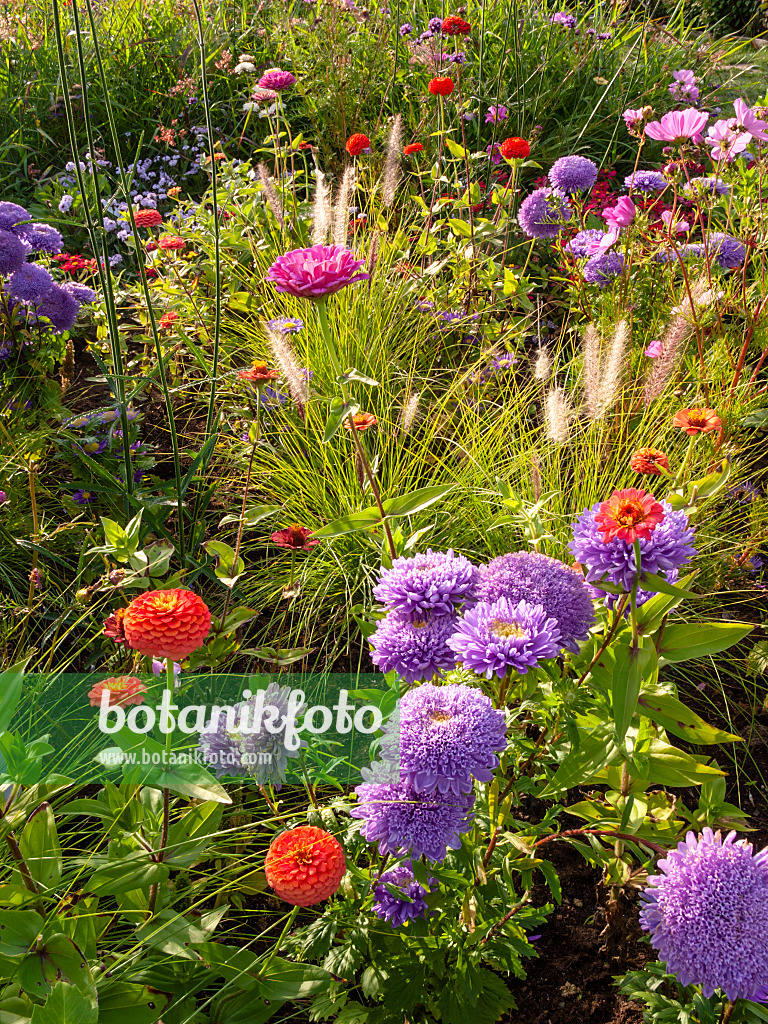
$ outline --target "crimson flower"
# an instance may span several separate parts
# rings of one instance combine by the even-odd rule
[[[175,311],[168,311],[160,318],[158,326],[159,326],[160,330],[170,330],[175,322],[179,317],[179,314]]]
[[[274,532],[271,536],[271,540],[276,546],[297,550],[309,551],[320,542],[310,538],[311,531],[307,528],[295,523],[288,528]]]
[[[116,643],[125,643],[126,641],[123,625],[123,620],[126,608],[119,608],[109,616],[104,623],[104,628],[103,635],[111,639]]]
[[[505,140],[500,144],[499,149],[500,155],[506,159],[526,159],[530,154],[530,145],[525,139],[518,137],[513,137]]]
[[[468,35],[471,30],[471,25],[456,15],[452,15],[445,18],[442,23],[442,33],[453,36],[458,35]]]
[[[134,215],[134,220],[137,227],[152,227],[161,224],[163,219],[159,211],[151,209],[138,210]]]
[[[632,545],[636,540],[647,539],[653,531],[664,520],[664,512],[660,503],[650,494],[641,489],[629,488],[621,491],[615,491],[607,502],[603,502],[595,516],[595,523],[603,535],[603,543],[608,543],[617,537]]]
[[[437,77],[430,80],[428,84],[428,89],[431,94],[443,97],[450,96],[454,89],[454,83],[452,79],[448,77]]]
[[[347,140],[346,147],[348,153],[352,156],[360,155],[364,150],[369,148],[371,144],[369,139],[365,134],[359,133],[355,133]]]

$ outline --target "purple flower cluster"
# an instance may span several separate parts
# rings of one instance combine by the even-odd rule
[[[511,669],[523,675],[541,660],[556,657],[560,649],[560,635],[555,619],[549,617],[541,605],[522,600],[514,604],[504,597],[491,603],[480,603],[466,612],[463,618],[457,624],[456,632],[449,638],[448,643],[466,668],[489,679],[495,674],[502,680]]]
[[[734,269],[740,267],[744,262],[746,251],[745,246],[737,239],[730,235],[714,231],[708,238],[708,247],[711,254],[722,269]]]
[[[636,192],[647,193],[660,192],[667,188],[669,183],[660,172],[649,170],[639,170],[631,173],[625,177],[624,184],[627,189]]]
[[[411,920],[426,916],[427,904],[424,898],[425,888],[415,880],[411,863],[407,861],[381,875],[373,889],[374,902],[371,909],[381,920],[389,922],[393,929]],[[436,884],[435,880],[430,878],[430,891]]]
[[[565,29],[576,29],[577,21],[576,17],[566,12],[557,12],[550,17],[550,22],[552,23],[561,25]]]
[[[582,270],[583,276],[586,282],[605,288],[612,280],[623,272],[625,261],[624,255],[611,251],[591,256],[587,261]]]
[[[577,233],[570,241],[565,244],[564,248],[574,256],[578,258],[582,258],[589,255],[589,250],[592,245],[601,241],[606,233],[599,229],[586,229]]]
[[[744,840],[735,841],[736,833],[732,831],[724,838],[706,827],[699,838],[692,832],[657,865],[662,873],[649,878],[640,919],[642,928],[651,933],[651,942],[669,971],[676,974],[681,985],[700,984],[705,997],[710,998],[717,988],[723,990],[729,1000],[743,999],[768,1001],[768,848],[754,855],[752,845]]]
[[[394,671],[409,684],[431,678],[455,667],[456,657],[447,643],[455,628],[455,618],[451,615],[427,613],[413,615],[391,612],[379,624],[370,641],[374,649],[371,653],[371,660],[384,674]]]
[[[405,613],[434,613],[445,615],[453,612],[467,596],[473,585],[476,569],[466,557],[454,554],[452,548],[447,552],[435,552],[430,549],[411,558],[397,558],[390,569],[382,569],[379,583],[374,590],[374,597],[390,610]]]
[[[533,238],[556,238],[573,216],[566,194],[557,188],[543,187],[537,189],[522,202],[518,214],[518,222],[524,233]]]
[[[594,185],[598,174],[598,167],[594,162],[585,157],[574,155],[570,155],[559,158],[552,166],[548,174],[548,179],[553,186],[565,193],[570,194],[588,190]]]
[[[730,186],[720,179],[712,177],[694,177],[683,186],[683,191],[689,195],[696,195],[706,193],[715,194],[719,196],[727,196],[730,192]]]

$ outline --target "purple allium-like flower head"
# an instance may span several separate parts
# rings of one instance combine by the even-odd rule
[[[351,816],[362,820],[361,834],[370,842],[378,842],[379,854],[422,856],[436,862],[444,861],[448,848],[457,849],[461,846],[460,835],[471,828],[471,812],[474,802],[474,794],[416,794],[405,782],[395,783],[364,783],[357,787],[358,804],[351,809]]]
[[[79,303],[75,298],[61,287],[54,284],[36,307],[38,319],[46,317],[56,332],[61,332],[71,330],[75,323],[79,312]]]
[[[297,79],[292,73],[277,68],[273,68],[266,71],[259,80],[258,84],[260,88],[267,89],[279,92],[288,88],[294,85]]]
[[[708,236],[708,250],[722,269],[733,269],[739,267],[743,264],[746,253],[745,246],[737,239],[730,235],[719,232],[714,232]]]
[[[93,303],[96,299],[96,292],[91,288],[83,284],[75,282],[67,282],[60,287],[73,297],[79,304],[88,304]]]
[[[578,643],[586,640],[595,618],[591,595],[580,572],[555,558],[537,552],[521,551],[505,554],[494,559],[487,565],[479,568],[473,594],[476,602],[491,603],[505,596],[512,604],[524,600],[543,607],[547,617],[555,620],[560,636],[561,646],[575,653],[579,650]]]
[[[6,201],[0,202],[0,230],[8,231],[12,231],[17,234],[24,235],[28,234],[32,231],[31,218],[29,212],[18,204]]]
[[[570,241],[565,244],[564,248],[574,256],[578,258],[584,257],[588,255],[590,246],[602,240],[605,236],[605,232],[599,229],[586,229],[577,233]]]
[[[576,17],[566,12],[556,12],[549,18],[551,23],[562,25],[561,26],[566,29],[572,29],[576,27],[577,23]]]
[[[31,225],[33,230],[26,236],[34,251],[53,254],[60,253],[63,247],[63,241],[60,232],[51,226],[41,223],[35,223]]]
[[[573,525],[573,539],[568,546],[576,561],[584,568],[586,581],[593,582],[603,579],[622,587],[627,592],[631,591],[637,572],[633,545],[617,537],[606,543],[594,518],[601,508],[599,502],[583,512]],[[652,574],[663,574],[669,579],[669,572],[676,572],[697,553],[694,545],[694,532],[683,510],[674,510],[668,502],[660,501],[665,517],[647,538],[639,540],[642,570]]]
[[[660,192],[667,188],[669,183],[660,172],[649,170],[638,170],[627,175],[624,180],[625,187],[635,192],[647,193]]]
[[[54,281],[50,273],[43,267],[33,263],[25,263],[10,277],[7,286],[7,293],[21,301],[32,303],[39,303],[54,285]]]
[[[297,317],[278,317],[267,322],[267,327],[274,331],[286,334],[295,334],[302,330],[305,326],[303,321]]]
[[[385,735],[394,728],[399,737],[399,747],[401,778],[419,793],[468,793],[472,791],[472,778],[485,783],[492,780],[492,771],[498,764],[498,754],[507,747],[505,718],[502,712],[494,709],[490,699],[477,688],[458,684],[437,686],[427,683],[409,690],[401,699],[397,726],[384,725]]]
[[[574,155],[570,155],[559,158],[552,166],[548,174],[549,182],[557,188],[569,194],[590,189],[595,182],[598,172],[597,164],[585,157]]]
[[[384,673],[394,671],[409,684],[432,678],[437,674],[454,668],[457,660],[447,642],[456,627],[453,615],[415,613],[411,615],[392,612],[379,623],[376,630],[369,639],[374,649],[371,653],[371,660]]]
[[[718,178],[710,177],[694,177],[683,186],[683,190],[687,195],[715,194],[719,196],[727,196],[730,192],[730,186]]]
[[[22,239],[10,231],[0,228],[0,276],[13,273],[21,268],[25,261],[29,248]]]
[[[403,23],[399,28],[399,33],[402,38],[413,33],[413,26],[409,23]]]
[[[651,942],[669,971],[684,985],[701,984],[704,997],[710,998],[717,989],[722,989],[730,1001],[740,998],[758,1001],[768,1000],[768,848],[754,855],[752,845],[744,840],[735,841],[736,833],[732,831],[724,838],[706,827],[699,838],[692,832],[657,865],[663,873],[649,878],[640,917],[641,927],[651,933]]]
[[[571,218],[573,212],[563,191],[547,187],[538,188],[522,202],[518,215],[518,222],[525,233],[531,238],[556,238]]]
[[[388,921],[394,929],[407,921],[426,916],[427,906],[424,896],[426,889],[415,879],[410,862],[405,862],[380,876],[373,890],[374,902],[371,909],[381,920]],[[437,884],[435,879],[430,878],[430,890]],[[400,895],[395,895],[390,889],[398,889]]]
[[[279,257],[269,269],[266,279],[274,284],[277,291],[303,298],[320,299],[335,293],[348,285],[369,279],[369,274],[360,269],[365,265],[365,260],[358,260],[350,250],[340,245],[319,245],[308,248],[292,250]]]
[[[428,30],[434,33],[440,33],[442,29],[442,19],[438,17],[434,17],[428,21]]]
[[[446,552],[437,552],[427,549],[427,551],[408,558],[403,557],[395,559],[391,568],[381,570],[380,581],[373,591],[375,599],[391,610],[403,613],[430,613],[445,614],[452,613],[457,605],[467,597],[474,581],[476,569],[465,556],[455,554],[451,548]]]
[[[612,250],[605,253],[592,256],[588,259],[582,270],[585,281],[591,284],[595,284],[600,287],[606,287],[612,279],[621,274],[624,268],[625,259],[623,255]]]
[[[549,617],[541,604],[534,604],[524,600],[514,603],[502,597],[491,603],[480,603],[466,612],[462,620],[457,621],[456,631],[447,641],[465,668],[489,679],[495,674],[503,679],[510,667],[522,675],[541,660],[558,656],[561,645],[556,619]]]

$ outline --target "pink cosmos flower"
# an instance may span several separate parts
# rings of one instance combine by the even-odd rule
[[[637,129],[642,125],[645,119],[643,109],[634,109],[628,108],[622,114],[628,129]]]
[[[669,85],[669,91],[674,98],[678,100],[687,100],[694,103],[698,100],[700,93],[696,83],[696,78],[694,72],[690,70],[678,70],[673,73],[673,77],[674,81]]]
[[[749,133],[752,137],[761,141],[768,142],[768,135],[765,131],[768,127],[768,122],[762,120],[757,117],[753,110],[746,105],[745,101],[741,99],[737,99],[734,103],[734,108],[736,115],[737,126],[742,130]]]
[[[673,111],[663,116],[660,121],[650,122],[646,127],[646,135],[653,140],[677,143],[682,143],[691,139],[697,143],[701,141],[701,133],[709,118],[709,114],[692,108],[688,108],[682,111]]]
[[[611,228],[616,229],[626,227],[633,222],[636,212],[636,207],[633,201],[629,196],[619,198],[615,206],[606,208],[602,211],[602,215]]]
[[[320,244],[308,248],[292,250],[278,257],[267,273],[266,279],[274,284],[277,291],[304,298],[321,299],[338,291],[348,285],[368,279],[370,275],[360,270],[366,261],[357,259],[350,250],[340,245],[329,246]]]
[[[597,255],[602,255],[609,251],[620,237],[620,228],[614,226],[597,241],[590,243],[585,247],[586,255],[590,256]]]
[[[670,233],[679,234],[690,230],[690,223],[684,220],[680,220],[673,223],[673,216],[672,212],[664,210],[661,214],[661,219],[670,231]]]
[[[727,120],[723,119],[719,120],[709,128],[706,140],[707,144],[713,147],[710,155],[715,162],[723,159],[727,162],[731,162],[737,154],[745,150],[753,138],[750,132],[740,130],[736,117]]]
[[[649,345],[644,354],[650,358],[657,358],[663,353],[663,342],[659,339],[654,339]]]

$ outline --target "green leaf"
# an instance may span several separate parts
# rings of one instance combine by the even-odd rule
[[[44,802],[30,816],[20,838],[19,845],[33,879],[46,889],[54,886],[60,881],[62,872],[62,854],[53,813],[50,804]]]
[[[203,547],[207,553],[218,560],[214,570],[216,576],[226,588],[231,589],[245,570],[245,563],[241,557],[235,558],[235,550],[228,545],[218,540],[210,540],[203,543]]]
[[[451,229],[456,235],[464,237],[471,237],[471,226],[466,222],[457,218],[448,218],[448,224]]]
[[[135,551],[135,547],[131,550],[128,534],[118,523],[106,517],[101,517],[101,521],[104,531],[107,544],[112,550],[113,555],[118,561],[123,562],[127,561],[129,556]]]
[[[223,812],[223,804],[215,801],[207,801],[193,807],[172,825],[169,831],[164,861],[174,867],[188,867],[198,859],[207,846],[210,838],[219,828]]]
[[[381,524],[382,520],[378,508],[370,507],[336,520],[314,532],[311,536],[316,539],[329,539],[360,531],[366,531]]]
[[[453,156],[462,159],[466,157],[466,151],[463,146],[446,137],[445,140],[445,145]]]
[[[572,787],[589,782],[596,772],[617,760],[620,755],[612,729],[606,726],[602,726],[591,733],[583,736],[578,747],[567,755],[544,790],[537,794],[540,798],[547,798],[563,792]]]
[[[686,624],[682,623],[668,624],[664,631],[658,655],[668,663],[677,663],[718,653],[741,641],[753,630],[754,626],[746,623],[706,622],[708,623]]]
[[[191,947],[206,942],[206,935],[200,927],[191,923],[181,915],[172,910],[164,910],[139,926],[136,931],[136,939],[154,949],[158,949],[170,956],[186,959],[197,959]]]
[[[243,520],[244,527],[248,528],[256,525],[264,519],[281,510],[281,506],[273,505],[257,505],[247,508]],[[219,523],[219,527],[233,523],[239,523],[240,519],[240,514],[230,514],[224,516]]]
[[[659,724],[673,734],[691,743],[705,745],[741,741],[740,737],[711,726],[679,700],[671,695],[641,693],[639,700],[639,711]]]
[[[338,380],[339,383],[344,383],[355,382],[364,384],[370,386],[376,387],[380,386],[378,381],[364,375],[354,367],[347,370]]]
[[[411,515],[421,511],[438,501],[454,489],[455,484],[444,485],[420,488],[404,496],[385,500],[382,504],[387,517]]]
[[[98,1008],[76,988],[65,982],[59,982],[53,988],[44,1005],[36,1005],[33,1009],[31,1020],[31,1024],[97,1024],[99,1017]]]
[[[659,627],[664,616],[679,605],[683,599],[682,595],[676,596],[667,594],[657,593],[637,609],[637,620],[640,631],[646,635],[654,633]],[[679,581],[679,587],[684,591],[695,577],[697,572],[692,572]]]
[[[729,455],[715,471],[699,479],[690,481],[688,488],[687,503],[692,504],[700,498],[713,496],[722,490],[728,481],[731,474],[731,459]]]
[[[353,401],[346,403],[340,397],[335,397],[330,401],[329,413],[324,432],[323,442],[326,443],[335,435],[340,428],[344,420],[350,416],[354,416],[359,410],[359,404]]]
[[[631,761],[630,772],[633,777],[651,782],[657,785],[681,787],[703,783],[715,776],[722,776],[726,774],[718,769],[705,764],[690,755],[660,739],[652,739],[644,748],[641,761]]]
[[[156,1024],[171,999],[171,995],[141,985],[119,982],[113,982],[104,987],[99,986],[98,999],[99,1014],[98,1018],[99,1024]]]
[[[45,1000],[59,981],[67,981],[77,988],[80,993],[95,1003],[95,989],[88,964],[82,953],[71,939],[61,933],[55,933],[39,944],[25,956],[19,967],[18,982],[28,995],[37,1002]]]
[[[611,650],[614,657],[611,694],[613,714],[617,739],[622,743],[634,714],[640,692],[644,674],[651,662],[653,649],[633,646],[631,637],[612,646]]]
[[[148,850],[140,849],[122,853],[118,859],[104,861],[96,870],[87,884],[88,891],[97,894],[119,895],[134,889],[146,889],[153,884],[160,884],[168,878],[170,871],[169,866],[154,861]]]
[[[25,955],[40,933],[43,926],[43,918],[33,910],[3,910],[0,919],[0,955],[12,958]]]
[[[21,695],[25,670],[29,657],[22,661],[18,662],[4,671],[0,675],[0,733],[9,729],[19,699]]]
[[[679,599],[697,597],[695,593],[685,590],[670,583],[663,577],[657,574],[642,572],[640,578],[640,586],[643,590],[660,592]]]

